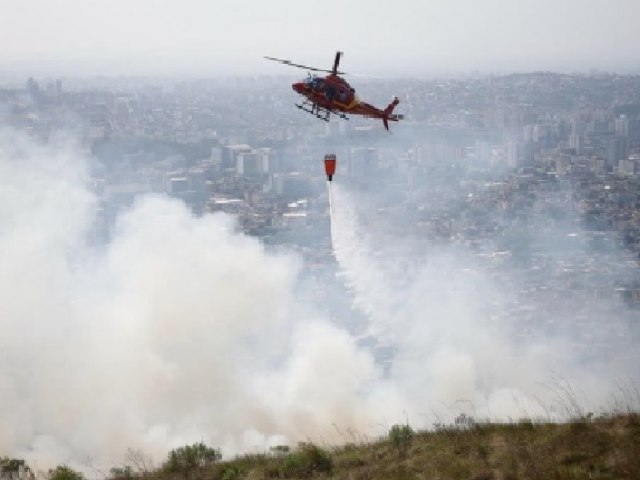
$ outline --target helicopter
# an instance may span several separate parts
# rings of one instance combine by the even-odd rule
[[[348,119],[348,115],[361,115],[365,117],[381,119],[386,130],[389,130],[388,121],[400,121],[404,115],[391,113],[400,101],[396,96],[391,103],[383,110],[360,100],[355,93],[355,89],[350,86],[340,75],[346,74],[338,70],[340,59],[344,52],[337,51],[335,57],[332,70],[317,68],[295,63],[288,60],[265,56],[266,59],[294,67],[306,69],[310,71],[330,73],[325,78],[308,73],[308,79],[292,84],[292,89],[305,98],[301,103],[297,103],[296,107],[321,119],[328,122],[331,114],[333,113],[344,119]]]

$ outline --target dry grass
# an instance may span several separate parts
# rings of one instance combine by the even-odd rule
[[[507,424],[477,424],[468,429],[442,428],[434,432],[419,432],[414,435],[408,448],[400,452],[389,439],[369,443],[351,444],[329,450],[305,443],[290,452],[246,456],[219,463],[209,469],[190,473],[189,480],[248,480],[309,478],[347,480],[467,479],[475,480],[554,479],[640,479],[640,417],[636,413],[598,418],[584,418],[567,424],[534,423],[529,421]],[[156,480],[179,480],[185,478],[156,471],[147,473],[146,477]]]

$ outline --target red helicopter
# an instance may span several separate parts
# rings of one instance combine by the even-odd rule
[[[338,71],[339,64],[342,52],[336,52],[333,69],[327,70],[294,63],[290,61],[266,56],[264,58],[291,66],[319,72],[326,72],[330,74],[323,78],[309,74],[306,80],[292,84],[293,90],[305,97],[304,102],[295,105],[300,109],[312,114],[328,122],[332,112],[344,119],[348,119],[347,114],[360,115],[365,117],[382,119],[385,128],[389,130],[388,121],[398,121],[403,119],[403,115],[391,113],[400,100],[396,97],[384,110],[379,109],[372,105],[362,101],[356,96],[355,91],[341,76],[346,73]]]

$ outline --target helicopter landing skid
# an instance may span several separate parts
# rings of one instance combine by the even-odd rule
[[[297,108],[298,108],[317,117],[318,118],[328,122],[331,112],[309,103],[304,103],[302,104],[295,104]],[[325,112],[325,114],[321,116],[321,112]]]
[[[310,102],[303,102],[305,103],[295,104],[297,108],[302,110],[315,116],[318,118],[327,122],[329,121],[332,111],[328,110]],[[341,113],[336,113],[339,117],[348,120],[349,118],[345,114]]]

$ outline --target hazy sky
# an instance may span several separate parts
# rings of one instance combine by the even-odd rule
[[[640,1],[636,0],[325,0],[181,0],[0,0],[0,74],[16,71],[20,73],[84,75],[103,74],[157,74],[190,75],[241,73],[257,74],[283,72],[286,67],[271,65],[262,59],[263,54],[329,67],[336,49],[346,52],[343,69],[377,74],[432,74],[469,72],[474,70],[497,72],[543,69],[567,71],[596,68],[623,71],[640,71],[640,34],[638,28]]]

